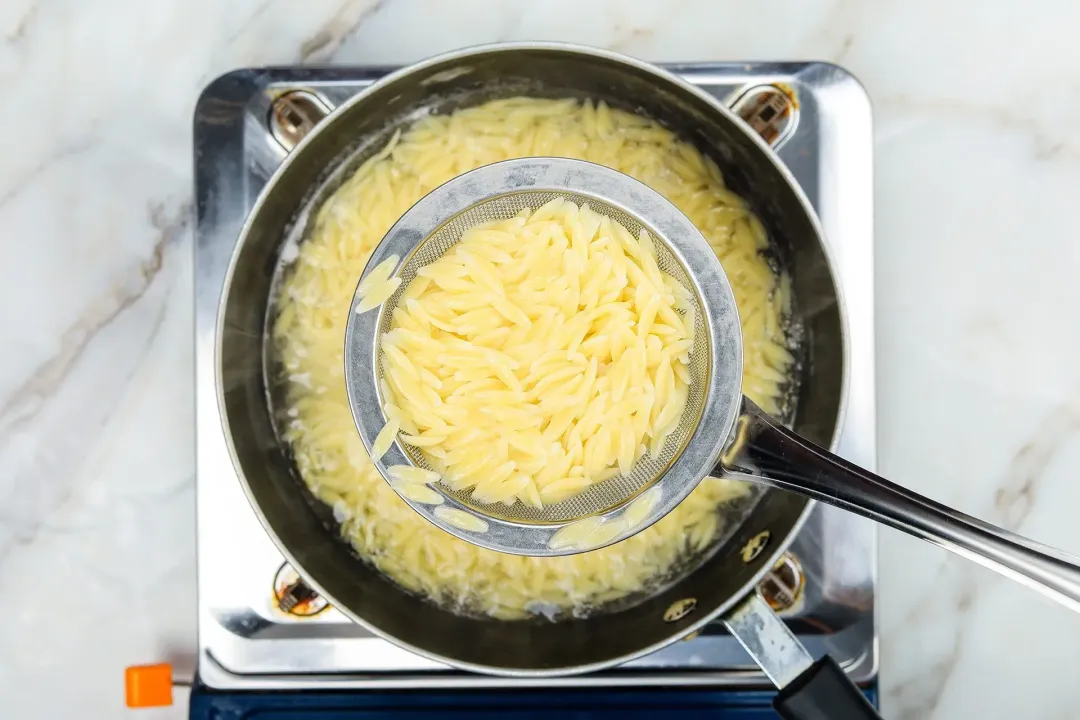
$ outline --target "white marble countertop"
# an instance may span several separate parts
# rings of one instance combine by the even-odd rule
[[[732,2],[438,0],[152,0],[6,0],[0,4],[0,92],[5,101],[0,139],[0,308],[0,585],[0,704],[11,717],[122,717],[124,665],[190,657],[195,646],[192,409],[191,114],[198,91],[214,76],[233,67],[273,63],[398,63],[466,44],[509,39],[559,39],[601,45],[653,60],[826,59],[845,65],[866,83],[875,107],[879,449],[881,473],[959,508],[1078,553],[1080,486],[1080,325],[1074,317],[1080,305],[1080,234],[1074,217],[1080,189],[1080,146],[1072,129],[1080,112],[1080,4],[1066,0],[736,3]],[[888,718],[1075,718],[1076,667],[1080,667],[1080,618],[990,573],[891,531],[882,532],[881,687]],[[183,717],[182,705],[145,717]]]

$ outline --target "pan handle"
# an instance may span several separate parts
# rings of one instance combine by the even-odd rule
[[[780,690],[772,705],[783,720],[881,720],[880,716],[863,693],[831,657],[826,656],[815,662],[787,626],[756,592],[751,594],[724,618],[725,625]]]
[[[871,519],[932,543],[965,557],[1048,596],[1075,611],[1080,612],[1080,559],[1032,541],[917,494],[846,461],[786,429],[744,396],[742,413],[738,420],[734,438],[714,472],[759,482],[801,494]]]

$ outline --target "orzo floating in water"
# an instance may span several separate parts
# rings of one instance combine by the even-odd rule
[[[343,337],[356,285],[375,246],[398,218],[428,191],[462,173],[496,161],[529,156],[562,156],[595,162],[631,175],[666,196],[695,223],[719,257],[732,285],[744,329],[744,391],[767,412],[778,413],[781,389],[793,361],[782,328],[790,293],[787,276],[777,278],[761,253],[766,246],[765,232],[742,200],[727,188],[714,162],[648,118],[576,100],[512,98],[422,119],[359,167],[320,208],[313,227],[283,279],[273,322],[274,349],[285,372],[288,417],[284,432],[305,482],[328,504],[342,509],[343,531],[359,553],[402,586],[451,607],[510,619],[528,615],[527,607],[579,611],[651,587],[699,549],[708,546],[721,530],[717,508],[745,491],[743,484],[707,479],[681,504],[657,524],[616,545],[577,555],[548,558],[510,556],[479,548],[437,529],[413,511],[382,478],[369,459],[351,418],[343,377]],[[400,407],[387,406],[387,414],[400,420],[399,442],[419,444],[426,441]],[[561,480],[572,490],[576,479]]]

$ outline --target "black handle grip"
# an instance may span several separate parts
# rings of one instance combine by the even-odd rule
[[[881,717],[863,693],[830,656],[824,656],[779,692],[773,703],[773,707],[783,720],[881,720]]]

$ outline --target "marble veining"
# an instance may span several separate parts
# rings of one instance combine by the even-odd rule
[[[973,2],[815,0],[777,3],[524,0],[383,0],[237,1],[8,0],[0,5],[0,90],[6,102],[0,144],[0,307],[0,568],[5,592],[0,594],[0,704],[16,717],[120,717],[123,669],[127,664],[169,660],[188,673],[195,641],[192,431],[191,113],[199,90],[215,76],[237,66],[291,63],[395,64],[460,46],[497,40],[548,39],[596,44],[652,60],[823,59],[844,64],[865,82],[875,106],[879,448],[881,473],[973,514],[1072,551],[1080,551],[1075,470],[1080,460],[1080,287],[1080,236],[1073,213],[1080,182],[1080,146],[1072,129],[1080,109],[1080,55],[1074,43],[1080,5],[1062,0]],[[1080,619],[1044,599],[925,544],[883,531],[881,575],[882,680],[885,714],[892,718],[1074,718],[1075,671],[1080,659]],[[184,717],[179,705],[145,717]]]

